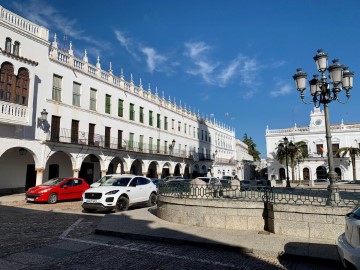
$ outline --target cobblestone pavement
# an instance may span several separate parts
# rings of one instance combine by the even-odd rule
[[[35,204],[23,202],[13,202],[0,205],[0,269],[96,269],[159,269],[163,270],[178,269],[296,269],[341,269],[341,265],[327,265],[323,263],[314,261],[307,262],[298,259],[280,258],[261,256],[257,256],[226,250],[219,250],[187,245],[113,237],[92,234],[104,214],[83,214],[81,209],[80,202],[65,202],[54,205],[44,204]]]

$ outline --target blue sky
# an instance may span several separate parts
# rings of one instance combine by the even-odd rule
[[[145,89],[150,82],[153,93],[156,86],[160,95],[164,92],[165,97],[187,106],[210,118],[211,117],[236,129],[236,137],[242,139],[245,132],[253,138],[262,157],[266,156],[265,134],[266,126],[272,129],[286,128],[294,125],[309,126],[309,114],[314,106],[302,104],[291,77],[299,66],[308,73],[308,80],[317,72],[313,58],[320,47],[329,54],[329,63],[335,58],[355,72],[354,84],[350,101],[345,106],[334,102],[330,104],[330,119],[333,124],[340,123],[343,119],[345,123],[360,122],[359,64],[360,60],[360,1],[354,0],[342,2],[331,0],[304,0],[300,1],[284,0],[269,1],[261,0],[239,0],[215,1],[211,0],[135,1],[110,0],[104,1],[67,1],[20,0],[16,1],[0,1],[0,5],[49,29],[51,42],[56,32],[60,46],[68,46],[71,40],[76,57],[82,58],[86,48],[90,63],[95,64],[98,55],[103,70],[108,70],[111,62],[113,71],[118,77],[123,67],[125,79],[129,81],[131,72],[136,85],[141,78]],[[65,32],[68,40],[62,40]]]

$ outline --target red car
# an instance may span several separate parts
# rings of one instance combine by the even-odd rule
[[[53,204],[61,200],[71,200],[78,199],[80,200],[84,191],[90,188],[84,179],[78,178],[54,178],[45,182],[40,185],[33,187],[27,190],[26,195],[26,202],[47,202]]]

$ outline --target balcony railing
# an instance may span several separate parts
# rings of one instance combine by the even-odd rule
[[[4,122],[12,124],[29,125],[28,108],[27,106],[20,105],[8,102],[0,101],[0,122]]]
[[[108,137],[107,139],[104,135],[96,134],[89,134],[89,132],[85,132],[81,131],[77,132],[73,132],[69,129],[64,129],[64,128],[57,131],[50,131],[47,136],[47,141],[53,142],[57,142],[66,143],[77,145],[85,145],[89,146],[120,150],[127,151],[131,151],[143,153],[168,155],[185,158],[192,158],[194,152],[184,150],[174,149],[170,149],[164,145],[148,144],[141,142],[134,141],[121,139],[113,137]]]

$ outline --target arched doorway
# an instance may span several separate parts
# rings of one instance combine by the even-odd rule
[[[147,177],[151,178],[155,178],[159,177],[157,175],[157,171],[158,163],[156,161],[152,161],[149,165],[147,173]]]
[[[308,168],[304,168],[303,171],[303,180],[310,180],[310,173]]]
[[[207,175],[207,169],[206,165],[202,165],[201,170],[201,176],[206,177]]]
[[[161,176],[162,180],[163,179],[170,175],[170,165],[169,163],[165,163],[163,166]]]
[[[47,161],[46,168],[44,174],[46,180],[58,177],[72,177],[73,175],[72,167],[72,163],[70,158],[68,154],[62,151],[57,151],[51,155]]]
[[[180,164],[176,164],[174,171],[174,176],[181,176],[180,169],[181,169],[181,165]]]
[[[119,173],[124,174],[124,168],[123,163],[121,159],[117,157],[115,157],[111,162],[108,167],[107,174],[114,174]]]
[[[341,180],[342,178],[341,170],[338,166],[337,168],[336,166],[335,171],[337,174],[337,180]]]
[[[142,165],[140,161],[141,160],[135,159],[137,160],[134,160],[131,166],[130,170],[130,174],[138,175],[142,175]]]
[[[186,165],[184,172],[183,178],[186,179],[190,179],[191,178],[190,175],[190,166],[188,165]]]
[[[279,171],[279,180],[283,180],[286,179],[285,170],[284,168],[280,168]]]
[[[318,166],[320,167],[317,167],[316,171],[316,175],[317,179],[327,179],[327,172],[326,167],[322,166]]]
[[[198,164],[195,164],[194,167],[193,171],[192,178],[195,178],[199,176],[199,168]]]
[[[79,178],[83,178],[89,184],[90,184],[97,180],[101,178],[101,176],[100,163],[98,157],[92,154],[90,154],[83,160],[79,173]]]

